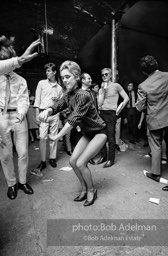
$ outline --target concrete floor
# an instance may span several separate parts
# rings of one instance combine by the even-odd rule
[[[58,166],[54,169],[48,165],[44,172],[44,177],[38,177],[29,175],[29,182],[34,189],[34,195],[26,195],[20,190],[17,197],[13,202],[6,197],[7,187],[1,167],[0,168],[1,189],[0,204],[0,256],[83,256],[106,256],[110,255],[119,256],[164,256],[168,255],[168,247],[159,245],[156,240],[152,246],[145,245],[141,246],[136,246],[133,242],[133,246],[119,246],[121,245],[113,246],[112,242],[110,246],[105,246],[103,243],[98,246],[89,246],[89,244],[74,246],[47,246],[47,219],[101,219],[106,220],[149,219],[147,220],[158,219],[163,220],[168,218],[168,192],[161,191],[164,185],[155,182],[145,177],[142,172],[144,169],[150,170],[151,160],[144,158],[144,154],[149,150],[143,147],[142,141],[134,146],[130,144],[127,152],[120,152],[116,151],[116,164],[110,168],[104,169],[102,165],[90,166],[92,171],[95,186],[98,190],[98,198],[94,205],[90,207],[83,207],[83,203],[77,203],[73,202],[73,198],[77,195],[80,189],[80,185],[73,171],[66,172],[58,170],[64,166],[69,166],[69,157],[63,150],[62,142],[59,142],[58,153]],[[30,143],[29,150],[30,160],[29,167],[29,171],[39,163],[40,155],[38,147],[38,142]],[[160,198],[160,204],[156,204],[149,202],[149,197]],[[168,178],[168,165],[163,166],[163,177]]]

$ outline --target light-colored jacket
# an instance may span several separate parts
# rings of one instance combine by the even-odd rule
[[[157,70],[139,85],[137,98],[136,107],[138,111],[142,111],[147,110],[146,119],[149,130],[157,130],[166,127],[168,127],[168,72],[162,72],[158,70]]]

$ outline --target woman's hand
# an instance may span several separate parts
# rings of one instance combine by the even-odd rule
[[[49,135],[49,139],[53,141],[56,141],[60,139],[66,134],[69,132],[71,132],[69,131],[73,128],[67,121],[66,124],[64,126],[57,135],[53,136]]]
[[[49,108],[45,110],[39,114],[39,120],[42,122],[47,122],[47,118],[51,115],[53,110],[50,108]]]
[[[50,135],[48,135],[49,139],[52,141],[56,141],[60,139],[61,138],[58,134],[54,136]]]

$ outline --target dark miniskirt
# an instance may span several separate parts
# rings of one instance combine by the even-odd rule
[[[106,127],[100,130],[92,131],[90,132],[82,131],[82,135],[90,139],[90,140],[94,138],[95,135],[99,134],[103,134],[107,135],[107,132]]]

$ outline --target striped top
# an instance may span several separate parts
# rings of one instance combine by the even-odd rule
[[[105,123],[99,115],[97,111],[93,101],[90,95],[90,93],[91,92],[80,89],[76,89],[75,91],[71,92],[65,94],[63,98],[58,101],[54,106],[52,106],[53,111],[53,115],[63,110],[68,107],[71,113],[68,117],[67,122],[73,127],[79,125],[83,131],[87,132],[98,131],[104,128],[105,128],[106,124]]]

